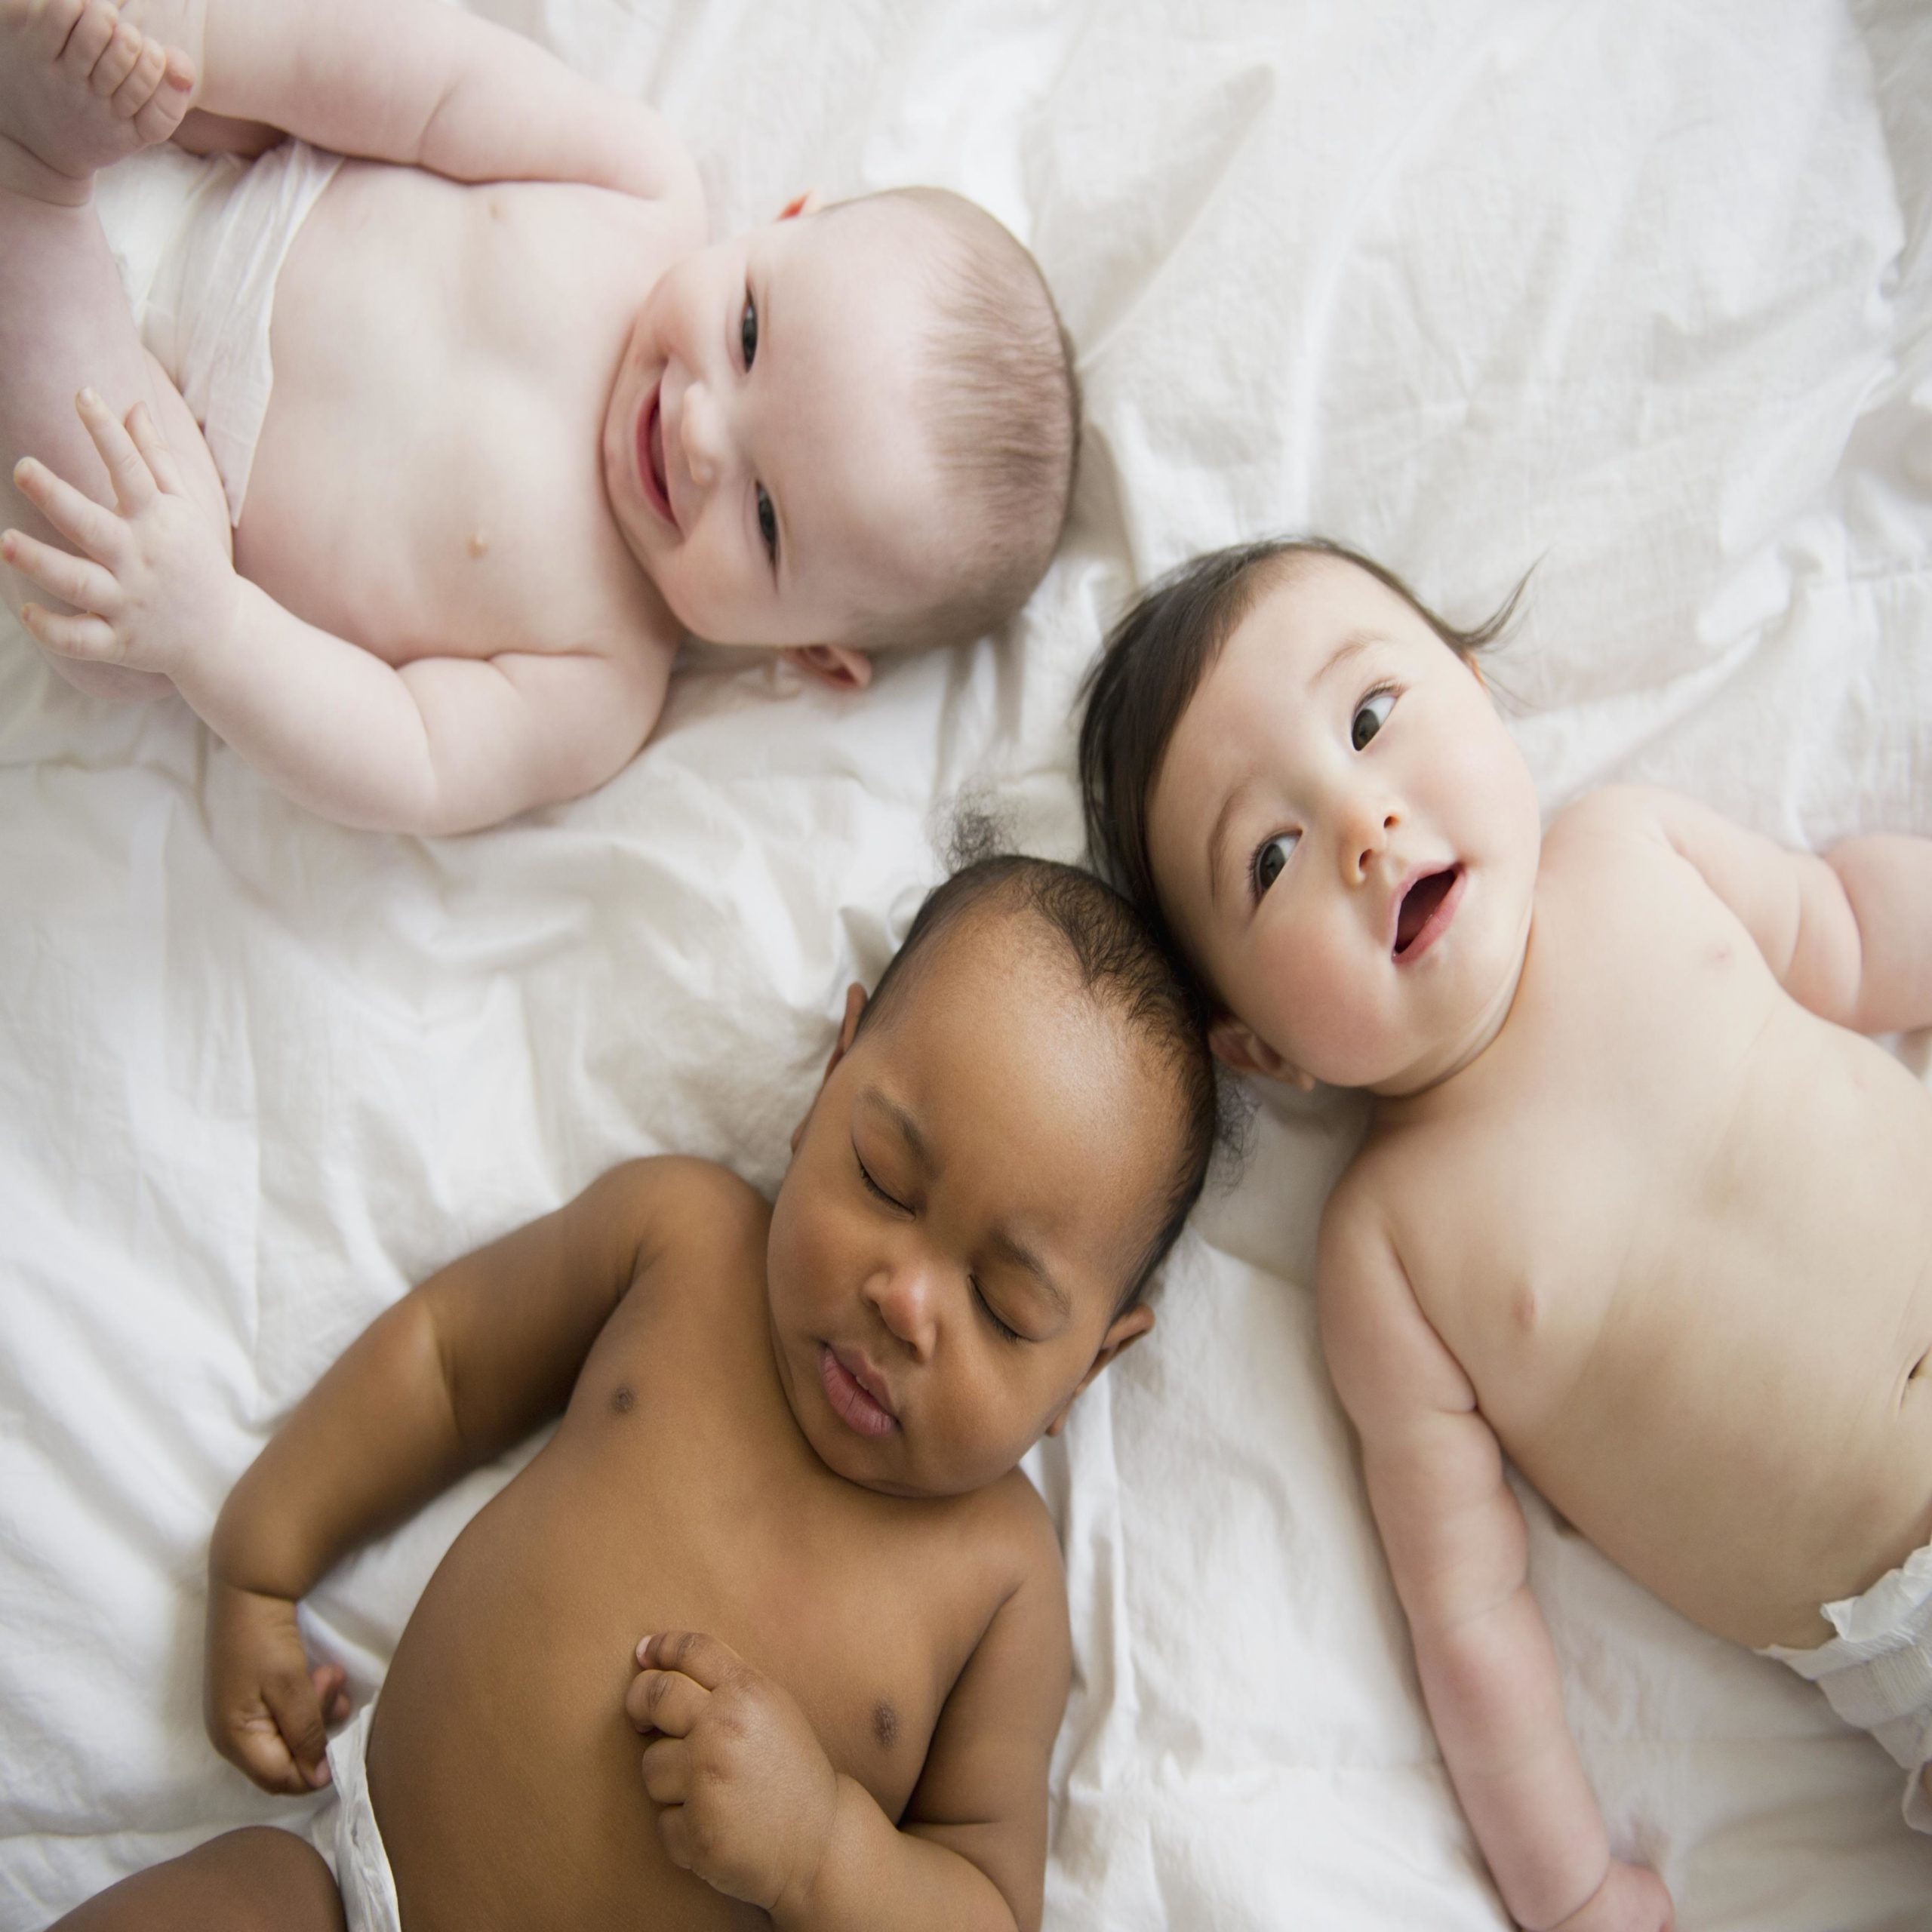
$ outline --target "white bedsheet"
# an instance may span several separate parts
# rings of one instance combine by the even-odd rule
[[[214,1758],[198,1724],[202,1561],[214,1510],[269,1428],[361,1325],[416,1276],[641,1150],[712,1154],[774,1185],[849,979],[874,975],[937,866],[929,835],[961,787],[993,787],[1035,850],[1076,852],[1069,703],[1100,634],[1137,583],[1200,547],[1282,528],[1318,528],[1369,547],[1457,617],[1480,615],[1534,562],[1527,624],[1504,670],[1546,802],[1617,777],[1669,782],[1792,841],[1932,820],[1932,17],[1906,0],[503,0],[491,11],[666,110],[700,156],[721,225],[740,225],[815,182],[835,193],[920,179],[978,195],[1038,248],[1081,347],[1091,423],[1072,540],[1024,618],[1001,640],[889,663],[863,699],[834,699],[765,662],[694,666],[646,754],[595,798],[481,836],[429,844],[337,830],[272,795],[178,707],[113,709],[71,694],[0,618],[0,1927],[33,1928],[112,1878],[243,1820],[297,1818]],[[1038,1472],[1066,1532],[1079,1666],[1057,1764],[1049,1924],[1073,1928],[1492,1928],[1503,1923],[1435,1752],[1339,1413],[1321,1374],[1307,1289],[1312,1221],[1355,1121],[1346,1105],[1291,1102],[1264,1112],[1245,1177],[1207,1204],[1170,1272],[1155,1337],[1099,1384]],[[1620,1845],[1660,1865],[1691,1932],[1871,1932],[1932,1924],[1932,1850],[1898,1822],[1895,1770],[1794,1677],[1697,1633],[1531,1504],[1536,1579],[1565,1660],[1572,1715]],[[314,1624],[368,1690],[428,1569],[502,1469],[481,1473],[317,1594]]]

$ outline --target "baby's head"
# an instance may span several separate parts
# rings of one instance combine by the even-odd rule
[[[1460,632],[1434,616],[1390,571],[1338,546],[1312,542],[1257,543],[1198,558],[1155,586],[1116,626],[1094,677],[1080,743],[1083,792],[1093,849],[1199,974],[1211,1009],[1214,1051],[1232,1065],[1284,1078],[1407,1093],[1435,1084],[1481,1051],[1507,1013],[1526,948],[1540,846],[1539,811],[1530,775],[1491,700],[1473,655],[1507,623],[1515,597],[1484,626]]]
[[[1047,568],[1068,512],[1078,435],[1080,401],[1069,343],[1037,263],[1001,224],[974,203],[938,189],[910,188],[820,208],[802,199],[777,221],[696,252],[666,270],[640,310],[607,404],[601,453],[607,493],[626,542],[681,623],[706,641],[785,647],[804,668],[847,687],[866,682],[870,651],[896,644],[961,641],[989,629],[1017,611]]]
[[[1057,1432],[1073,1399],[1115,1355],[1153,1325],[1145,1289],[1198,1195],[1216,1136],[1216,1085],[1196,1004],[1137,915],[1109,888],[1074,867],[1006,856],[971,865],[930,895],[869,1001],[855,986],[821,1087],[794,1137],[794,1156],[775,1202],[768,1250],[768,1300],[774,1349],[792,1412],[822,1461],[846,1478],[891,1494],[961,1494],[1003,1476],[1041,1435]]]

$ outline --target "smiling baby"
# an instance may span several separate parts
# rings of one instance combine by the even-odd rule
[[[783,648],[804,670],[856,688],[881,647],[969,638],[1017,611],[1045,568],[1065,520],[1078,435],[1078,395],[1064,332],[1032,257],[983,209],[940,190],[908,189],[822,208],[804,196],[777,222],[710,245],[694,166],[654,112],[586,82],[538,48],[437,0],[20,0],[0,3],[0,424],[6,593],[42,651],[84,690],[182,697],[241,755],[299,803],[348,824],[429,833],[471,829],[597,786],[630,759],[655,724],[680,637]],[[103,178],[103,205],[131,202],[131,229],[170,237],[155,260],[125,242],[118,264],[92,202],[95,174],[180,131],[202,144],[251,148],[291,131],[255,160],[158,150]]]

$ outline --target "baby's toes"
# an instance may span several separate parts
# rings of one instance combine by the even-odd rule
[[[103,98],[112,97],[136,69],[146,44],[145,36],[130,24],[118,21],[107,45],[90,72],[89,85],[94,94]]]
[[[106,0],[84,0],[59,51],[59,63],[74,79],[85,82],[114,37],[120,23],[117,10]]]
[[[134,120],[152,98],[166,69],[168,50],[161,43],[143,38],[133,66],[112,94],[111,103],[116,114],[123,119]]]

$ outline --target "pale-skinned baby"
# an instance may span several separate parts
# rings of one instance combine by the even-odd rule
[[[433,0],[0,0],[0,583],[35,641],[72,683],[106,695],[180,695],[235,752],[297,802],[346,824],[432,834],[474,829],[598,786],[632,757],[657,721],[680,639],[781,648],[806,672],[856,689],[879,648],[973,637],[1016,611],[1046,567],[1067,512],[1078,434],[1078,397],[1064,333],[1032,258],[990,214],[940,190],[907,189],[823,208],[804,195],[773,223],[709,245],[695,168],[655,112],[589,82],[518,35]]]
[[[1476,667],[1484,633],[1452,631],[1380,565],[1322,543],[1262,543],[1201,558],[1158,586],[1118,625],[1095,675],[1081,743],[1093,841],[1198,975],[1223,1061],[1276,1080],[1362,1089],[1374,1098],[1368,1134],[1324,1211],[1316,1261],[1320,1331],[1334,1386],[1359,1437],[1364,1475],[1446,1766],[1509,1912],[1533,1932],[1657,1932],[1672,1908],[1654,1872],[1617,1857],[1565,1719],[1552,1641],[1531,1588],[1524,1515],[1504,1473],[1506,1456],[1574,1527],[1657,1595],[1710,1632],[1781,1659],[1903,1767],[1908,1822],[1932,1826],[1932,1094],[1871,1038],[1932,1023],[1932,840],[1896,835],[1848,838],[1820,857],[1786,849],[1681,795],[1632,786],[1586,794],[1542,826],[1531,780]]]

